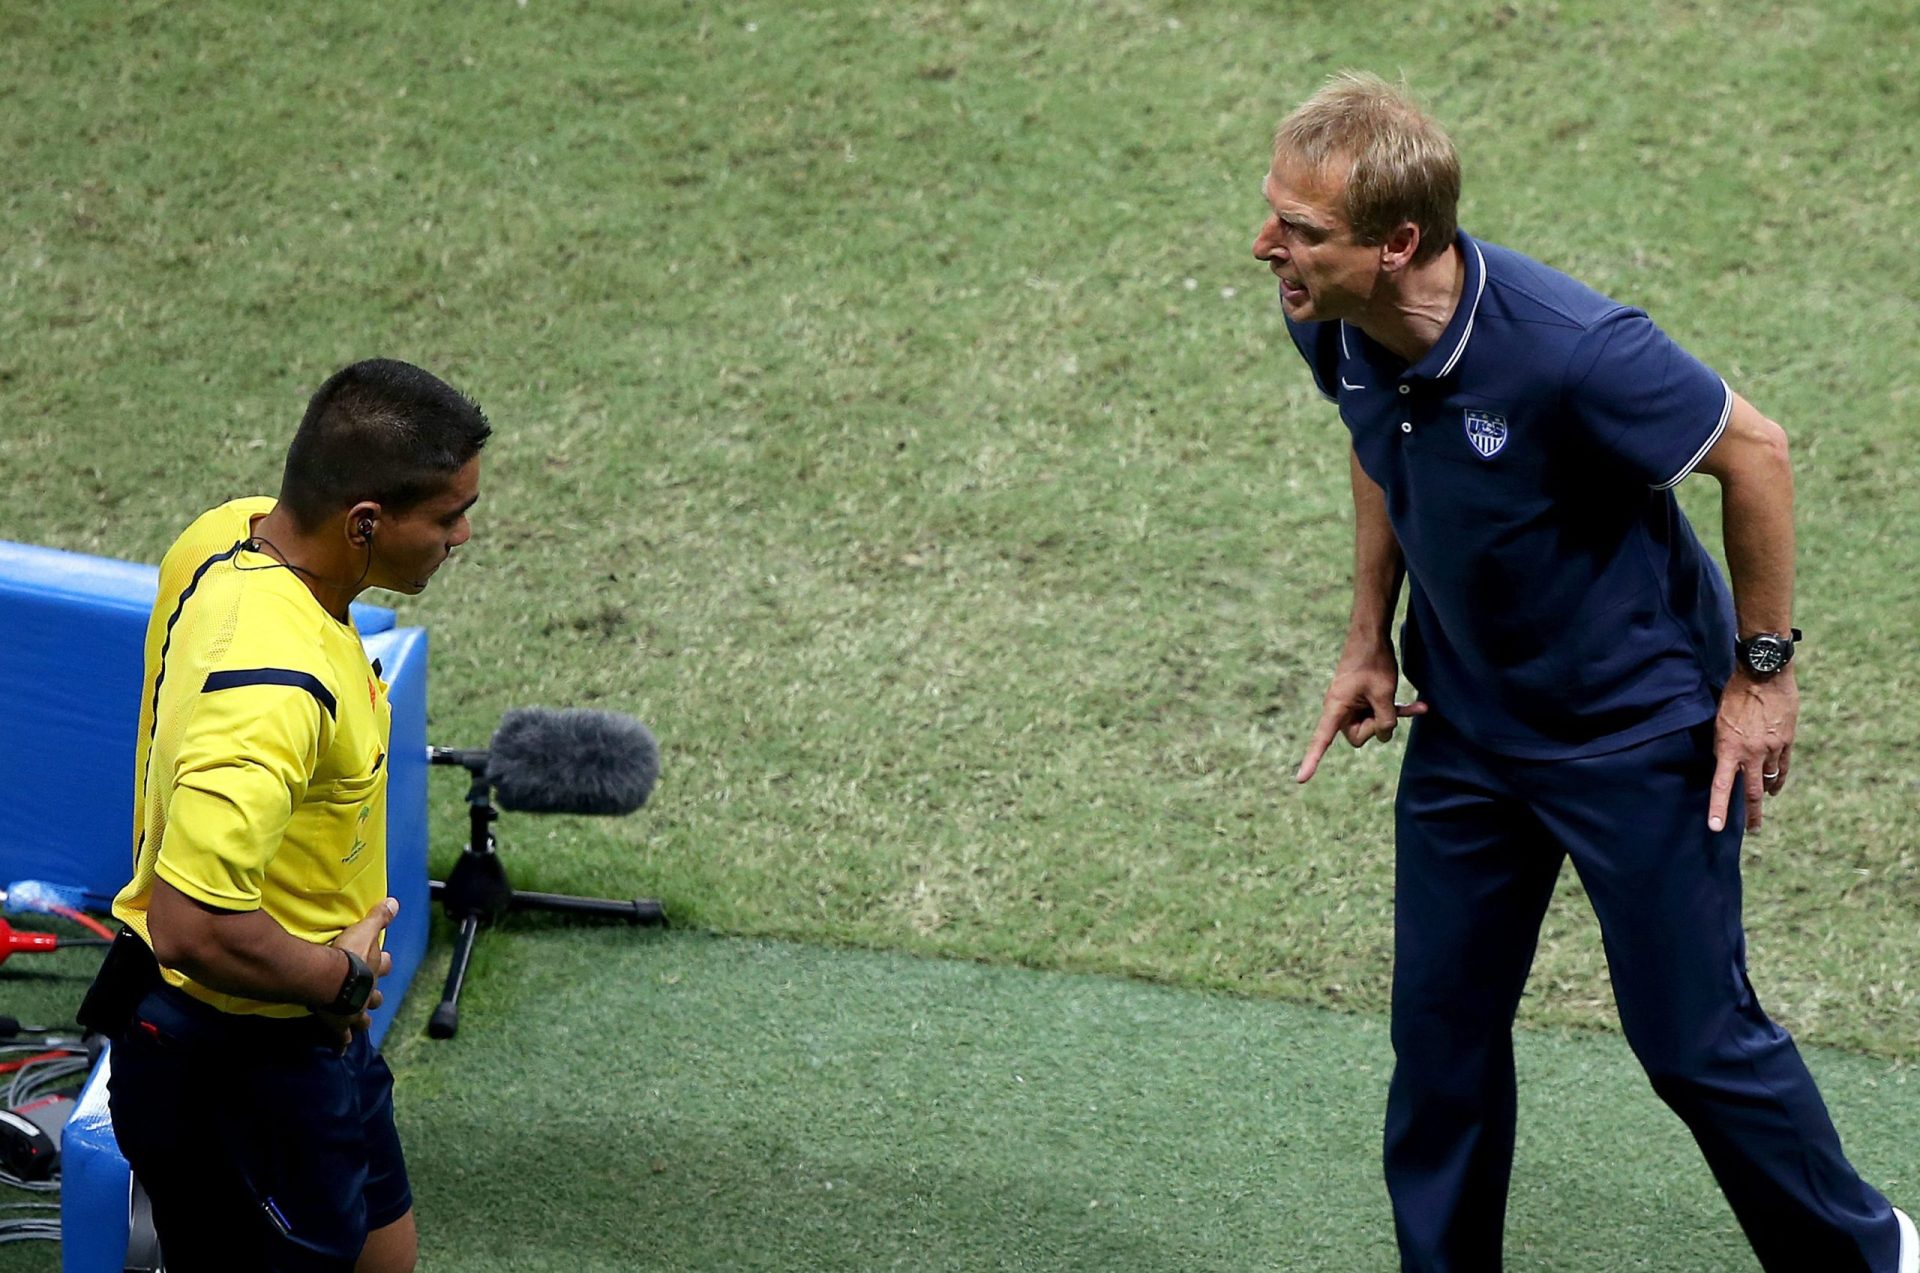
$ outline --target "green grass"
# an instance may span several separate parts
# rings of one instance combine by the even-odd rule
[[[1383,1022],[1242,998],[806,947],[677,936],[661,942],[608,931],[550,930],[517,943],[492,974],[506,977],[511,1022],[482,1015],[451,1049],[411,1037],[394,1051],[401,1083],[415,1105],[406,1130],[435,1268],[1009,1269],[1056,1270],[1387,1270],[1397,1266],[1376,1159],[1389,1050]],[[1527,1095],[1509,1242],[1513,1269],[1734,1270],[1751,1259],[1684,1129],[1653,1097],[1620,1039],[1553,1033],[1527,1037],[1519,1062]],[[1831,1053],[1814,1057],[1856,1162],[1892,1187],[1914,1183],[1911,1148],[1920,1135],[1911,1071]],[[571,1178],[600,1223],[583,1232],[573,1209],[528,1207],[527,1181]],[[515,1214],[521,1222],[466,1235],[434,1215]],[[589,999],[577,987],[590,966],[616,972]],[[461,1098],[467,1084],[494,1087],[487,1107]],[[510,1057],[497,1045],[508,1030],[521,1044]]]
[[[1128,982],[762,941],[536,924],[486,936],[458,1038],[445,1044],[421,1037],[431,995],[413,996],[388,1045],[429,1270],[570,1270],[1187,1270],[1386,1271],[1396,1266],[1376,1157],[1389,1053],[1384,1023],[1375,1018]],[[1654,1098],[1620,1038],[1547,1030],[1521,1037],[1522,1124],[1508,1242],[1511,1269],[1726,1273],[1754,1266],[1685,1130]],[[1912,1068],[1820,1050],[1810,1056],[1855,1163],[1888,1189],[1911,1195],[1920,1123]],[[53,1007],[85,977],[79,956],[13,960],[0,975],[12,1002]],[[45,1246],[0,1255],[0,1270],[51,1269]]]
[[[268,491],[305,394],[344,361],[379,353],[418,361],[475,393],[497,422],[474,543],[402,619],[433,630],[435,741],[476,744],[510,705],[592,703],[639,713],[661,736],[666,774],[651,812],[630,821],[507,824],[517,876],[528,887],[662,896],[678,923],[708,930],[1138,978],[1372,1015],[1387,996],[1393,750],[1340,755],[1307,790],[1290,786],[1345,621],[1348,542],[1343,432],[1293,356],[1251,243],[1271,125],[1337,66],[1403,70],[1455,133],[1468,165],[1464,223],[1642,306],[1792,433],[1799,465],[1804,709],[1793,782],[1748,850],[1750,947],[1761,994],[1801,1038],[1906,1063],[1917,1059],[1920,742],[1910,720],[1920,420],[1910,334],[1920,313],[1920,65],[1909,4],[1876,0],[1763,11],[1717,3],[1434,3],[1418,11],[1180,3],[696,5],[438,4],[332,4],[312,17],[241,4],[15,4],[0,12],[0,288],[0,536],[150,561],[198,510],[236,494]],[[1550,916],[1525,1020],[1553,1028],[1612,1026],[1598,933],[1570,885]],[[438,864],[461,842],[457,792],[436,786]],[[1684,499],[1711,539],[1718,512],[1704,479]]]

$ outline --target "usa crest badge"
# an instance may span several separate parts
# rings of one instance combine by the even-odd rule
[[[1464,427],[1468,439],[1478,453],[1484,458],[1490,459],[1503,449],[1509,439],[1509,427],[1504,416],[1488,412],[1468,410],[1464,414]]]

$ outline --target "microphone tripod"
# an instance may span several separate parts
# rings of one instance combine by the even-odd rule
[[[646,899],[616,900],[517,890],[512,886],[498,851],[491,824],[500,816],[494,805],[488,751],[429,747],[431,764],[463,766],[472,776],[466,797],[470,813],[469,838],[446,881],[429,881],[430,897],[440,900],[457,929],[450,967],[441,999],[430,1017],[427,1034],[436,1039],[452,1038],[458,1030],[458,1004],[480,925],[498,921],[507,911],[542,910],[624,920],[630,924],[665,925],[666,917],[660,902]]]

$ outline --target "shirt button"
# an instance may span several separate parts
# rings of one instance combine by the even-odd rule
[[[1410,393],[1410,386],[1403,383],[1398,386],[1398,392],[1403,395]]]
[[[1400,425],[1400,430],[1404,433],[1411,433],[1412,430],[1412,426],[1410,422],[1403,421]]]

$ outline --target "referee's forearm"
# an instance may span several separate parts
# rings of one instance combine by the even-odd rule
[[[263,1001],[309,1005],[329,1003],[335,998],[346,976],[347,959],[338,949],[301,940],[289,933],[264,911],[230,912],[206,906],[169,885],[157,878],[147,923],[156,959],[211,990]]]

